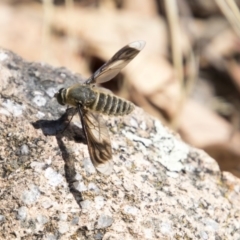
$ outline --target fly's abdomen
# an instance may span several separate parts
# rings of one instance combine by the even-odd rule
[[[124,115],[128,114],[133,111],[134,107],[134,105],[128,101],[125,100],[110,94],[100,92],[96,92],[98,96],[97,97],[94,103],[90,106],[89,107],[91,110],[102,113],[108,115],[113,115],[117,116],[120,115]]]

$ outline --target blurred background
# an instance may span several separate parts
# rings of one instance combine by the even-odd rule
[[[140,40],[146,40],[146,46],[138,56],[112,81],[105,83],[104,87],[108,88],[116,94],[133,102],[151,115],[159,119],[165,124],[180,134],[183,140],[194,146],[205,150],[217,160],[222,170],[229,171],[240,178],[240,40],[240,16],[239,12],[240,0],[134,0],[30,0],[0,0],[0,47],[11,50],[29,61],[40,61],[58,67],[65,67],[76,73],[80,73],[84,77],[88,77],[122,47],[133,41]]]

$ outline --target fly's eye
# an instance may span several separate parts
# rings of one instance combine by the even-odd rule
[[[65,105],[64,97],[64,93],[65,91],[64,90],[66,89],[62,88],[61,88],[54,96],[57,100],[59,104],[64,105]]]

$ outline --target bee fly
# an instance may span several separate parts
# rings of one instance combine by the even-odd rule
[[[113,164],[112,159],[112,149],[109,134],[104,122],[100,114],[115,116],[120,116],[128,114],[134,109],[134,105],[128,101],[114,95],[107,90],[96,86],[95,84],[106,82],[114,78],[145,46],[145,41],[136,41],[127,45],[121,49],[107,62],[102,66],[89,78],[82,84],[77,84],[67,88],[62,88],[54,95],[59,104],[63,105],[67,104],[77,108],[80,118],[82,124],[82,128],[87,141],[89,153],[93,164],[97,170],[104,174],[109,175],[112,171]]]

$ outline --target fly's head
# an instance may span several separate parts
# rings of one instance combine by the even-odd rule
[[[64,105],[66,104],[66,89],[65,88],[61,88],[57,93],[55,93],[54,97],[56,98],[59,104]]]

